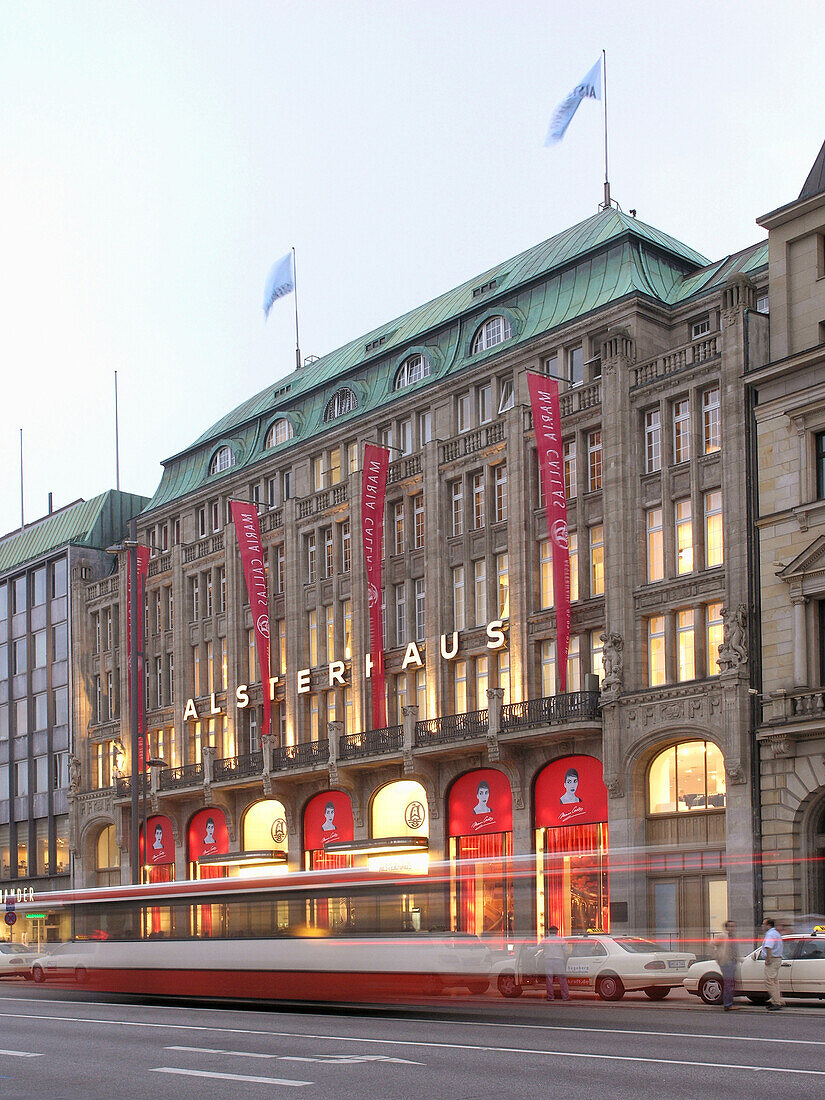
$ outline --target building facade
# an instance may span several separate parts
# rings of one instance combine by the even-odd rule
[[[69,887],[71,880],[69,833],[69,795],[73,778],[70,764],[75,747],[85,742],[89,693],[82,673],[87,663],[86,585],[93,579],[111,573],[112,559],[104,550],[122,535],[127,520],[147,504],[146,498],[111,491],[88,501],[78,501],[0,538],[0,891],[45,891]],[[37,942],[37,929],[21,918],[13,934]]]
[[[771,301],[769,352],[755,357],[748,377],[754,436],[757,559],[762,630],[762,655],[757,737],[759,743],[764,895],[765,912],[804,927],[825,920],[825,580],[825,245],[825,150],[823,146],[798,199],[758,220],[768,230]]]
[[[145,695],[153,763],[140,828],[152,845],[142,860],[151,879],[355,864],[419,868],[432,861],[484,857],[471,888],[457,876],[450,902],[453,927],[500,938],[513,931],[639,930],[676,942],[705,938],[729,916],[753,922],[757,887],[752,866],[754,813],[745,430],[747,318],[766,304],[767,244],[714,262],[633,217],[608,209],[275,383],[231,412],[165,465],[161,484],[139,519],[139,538],[152,548],[144,609]],[[114,763],[128,731],[107,715],[89,723],[71,840],[80,886],[130,879],[131,760]],[[570,540],[572,621],[566,692],[559,695],[552,571],[527,388],[528,370],[559,376]],[[361,463],[365,439],[391,448],[383,571],[388,728],[371,730],[368,608],[360,525]],[[273,666],[260,676],[229,502],[233,498],[257,502],[267,557]],[[91,637],[113,621],[125,638],[124,570],[119,577],[85,587]],[[514,903],[505,857],[512,853],[535,882],[529,902]],[[107,674],[107,655],[98,643],[85,660],[90,684]],[[274,725],[262,744],[262,691],[271,691]]]

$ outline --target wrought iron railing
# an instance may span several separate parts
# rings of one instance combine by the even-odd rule
[[[172,790],[180,788],[201,785],[203,781],[203,764],[201,762],[173,768],[162,769],[160,776],[160,790]]]
[[[396,726],[340,736],[339,744],[339,756],[344,759],[376,755],[384,753],[401,751],[403,744],[403,728],[400,724]]]
[[[595,719],[599,717],[599,692],[574,692],[507,704],[502,708],[501,731],[505,733],[518,729],[557,724],[571,721]]]
[[[116,797],[130,797],[132,790],[132,776],[121,776],[116,779],[114,790]],[[148,789],[146,776],[138,776],[138,791],[141,796],[144,792],[144,788]]]
[[[214,781],[219,782],[230,779],[253,778],[261,775],[263,768],[263,753],[259,751],[248,754],[215,760],[212,771]]]
[[[419,721],[416,725],[415,734],[415,745],[422,746],[451,742],[486,736],[488,728],[488,709],[468,713],[444,716],[437,718]]]
[[[274,749],[273,756],[273,770],[281,770],[293,767],[324,765],[328,763],[329,755],[328,740],[322,740],[306,742],[293,745],[280,746]]]

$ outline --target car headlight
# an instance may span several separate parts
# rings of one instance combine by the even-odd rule
[[[665,970],[666,966],[665,962],[661,960],[654,960],[645,964],[645,970]]]

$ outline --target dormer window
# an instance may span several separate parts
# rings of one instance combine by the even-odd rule
[[[511,338],[512,332],[510,323],[504,316],[495,316],[488,319],[478,330],[473,341],[472,355],[489,349]]]
[[[283,443],[294,437],[293,428],[291,422],[283,416],[275,421],[270,427],[265,438],[265,450]]]
[[[399,390],[418,382],[430,375],[431,371],[429,360],[423,354],[416,354],[408,356],[395,375],[394,389]]]
[[[210,465],[210,476],[224,471],[235,465],[235,456],[232,450],[229,446],[221,446],[215,453],[212,458]]]
[[[335,392],[328,402],[324,414],[324,422],[327,423],[336,419],[352,411],[358,407],[358,402],[355,394],[350,388],[344,388]]]
[[[705,316],[692,322],[691,327],[691,340],[696,340],[709,333],[711,328],[709,316]]]

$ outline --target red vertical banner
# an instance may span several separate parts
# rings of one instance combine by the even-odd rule
[[[548,533],[552,551],[554,598],[556,614],[558,679],[561,693],[566,693],[570,624],[570,579],[568,527],[563,465],[563,452],[558,382],[553,379],[531,372],[527,373],[538,454],[538,459],[548,527]]]
[[[236,529],[242,565],[251,607],[263,692],[263,710],[262,737],[269,734],[271,722],[270,662],[270,628],[265,560],[262,545],[259,520],[256,505],[247,502],[231,501],[232,518]]]
[[[385,501],[389,461],[389,450],[367,442],[365,446],[362,486],[361,519],[369,607],[372,696],[372,724],[374,729],[386,728],[386,711],[382,599],[382,565]]]
[[[144,652],[144,617],[145,583],[148,572],[150,553],[149,547],[138,545],[136,549],[137,563],[137,654],[136,658],[137,678],[137,685],[132,684],[131,644],[132,640],[131,617],[132,604],[131,595],[131,569],[127,558],[126,606],[127,610],[127,656],[130,715],[132,691],[137,690],[137,718],[138,726],[137,735],[138,753],[137,768],[133,767],[133,774],[146,771],[148,755],[145,749],[145,675]]]

